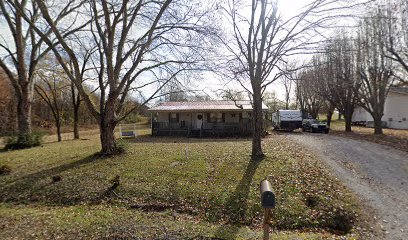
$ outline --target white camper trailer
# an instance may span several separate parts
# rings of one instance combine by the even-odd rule
[[[278,111],[272,114],[272,126],[276,129],[292,131],[296,129],[298,129],[302,127],[302,120],[303,120],[302,116],[302,112],[299,110],[278,110]]]

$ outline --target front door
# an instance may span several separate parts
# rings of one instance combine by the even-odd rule
[[[203,114],[201,113],[197,113],[196,116],[196,128],[201,129],[203,121]]]

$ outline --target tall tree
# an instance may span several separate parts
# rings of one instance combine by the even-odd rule
[[[48,61],[42,61],[38,69],[36,74],[37,80],[34,87],[36,92],[40,97],[47,105],[51,111],[54,121],[57,132],[57,138],[58,142],[62,141],[61,132],[61,128],[63,119],[62,116],[68,102],[70,95],[69,89],[70,83],[65,74],[62,70],[57,63],[52,64],[52,62]]]
[[[359,61],[358,51],[354,48],[356,47],[355,40],[350,37],[346,33],[342,33],[342,35],[334,38],[328,43],[326,50],[324,62],[326,70],[326,73],[324,78],[325,88],[328,90],[324,97],[334,106],[335,106],[344,117],[345,121],[345,131],[350,133],[351,129],[352,117],[355,108],[360,101],[361,97],[359,93],[362,83],[361,78],[357,71],[357,65]]]
[[[0,0],[0,18],[6,22],[7,29],[12,37],[11,41],[1,38],[0,47],[5,54],[0,59],[0,66],[7,75],[11,82],[13,87],[17,102],[17,126],[20,137],[31,133],[31,105],[33,96],[35,71],[40,60],[51,50],[51,46],[56,47],[58,41],[51,37],[52,32],[48,26],[43,24],[39,19],[39,8],[35,1],[25,0],[18,1],[6,0]],[[54,21],[58,23],[67,15],[74,6],[70,8],[66,8],[54,17]],[[49,38],[49,46],[45,45],[43,39],[39,37],[35,29],[37,28],[45,36]],[[62,37],[67,36],[68,32],[62,29],[61,34]],[[26,24],[27,20],[32,24]]]
[[[1,38],[0,48],[2,48],[4,55],[0,60],[0,66],[6,74],[11,82],[13,87],[17,102],[17,127],[20,135],[26,135],[31,133],[31,104],[33,96],[33,82],[35,69],[39,60],[49,49],[43,49],[43,41],[37,37],[32,27],[27,26],[19,11],[16,11],[14,7],[10,5],[7,1],[0,0],[0,8],[1,12],[0,16],[5,23],[9,32],[12,37],[12,41]],[[21,1],[21,5],[26,13],[30,12],[30,20],[35,23],[38,16],[38,9],[36,5],[29,1]]]
[[[378,10],[378,14],[381,14],[381,18],[380,21],[387,27],[384,29],[387,35],[382,37],[385,44],[386,49],[385,56],[399,64],[402,73],[397,75],[401,76],[399,78],[400,85],[408,86],[407,74],[408,76],[408,1],[392,0],[380,6],[375,6]]]
[[[287,63],[288,57],[302,52],[309,51],[316,43],[316,36],[320,36],[319,30],[329,25],[334,26],[335,22],[331,21],[337,17],[333,10],[337,11],[345,7],[338,1],[314,0],[304,7],[302,11],[298,14],[285,19],[278,11],[277,1],[273,0],[252,0],[248,5],[248,1],[238,0],[229,0],[226,9],[227,16],[232,26],[232,39],[222,40],[230,54],[228,58],[227,64],[232,73],[231,75],[238,80],[242,87],[252,95],[253,105],[253,126],[252,155],[255,160],[265,156],[262,150],[261,139],[263,128],[262,96],[268,86],[285,74],[284,67]],[[346,6],[351,7],[357,3]]]
[[[314,64],[312,68],[304,70],[300,73],[296,83],[298,102],[301,103],[303,113],[309,115],[313,118],[318,118],[319,111],[323,104],[324,100],[320,93],[322,74],[322,67]]]
[[[362,101],[361,106],[367,110],[373,117],[374,123],[375,134],[383,134],[382,118],[384,114],[384,106],[389,89],[393,83],[393,61],[385,56],[386,49],[384,39],[387,39],[387,33],[386,16],[384,16],[380,7],[376,12],[372,13],[365,17],[361,25],[358,40],[359,61],[358,66],[358,71],[362,80],[362,87],[360,88]]]
[[[101,145],[101,154],[108,155],[115,154],[118,150],[115,139],[114,132],[115,126],[128,115],[139,108],[140,104],[130,109],[124,109],[124,104],[131,92],[143,94],[144,101],[142,106],[155,97],[167,83],[183,72],[197,69],[196,64],[202,61],[205,55],[203,46],[206,39],[201,33],[207,32],[207,36],[212,29],[202,27],[206,12],[199,12],[203,9],[196,3],[182,0],[136,1],[125,0],[121,1],[94,0],[86,1],[83,8],[75,13],[81,21],[88,23],[86,31],[76,32],[75,37],[66,38],[61,34],[62,29],[54,19],[55,9],[51,9],[52,5],[40,0],[35,0],[41,12],[42,17],[51,28],[53,36],[58,39],[62,47],[51,47],[54,53],[68,77],[74,84],[80,95],[82,100],[99,125]],[[100,96],[99,102],[95,104],[84,87],[84,80],[90,76],[95,76]],[[90,58],[91,64],[84,64],[83,51],[92,53]],[[50,38],[37,29],[37,32],[47,44],[51,45]],[[147,87],[154,87],[152,93],[146,96],[141,91]]]

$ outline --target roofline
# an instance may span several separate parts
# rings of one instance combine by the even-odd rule
[[[408,92],[392,91],[389,91],[389,93],[399,94],[404,95],[408,95]]]

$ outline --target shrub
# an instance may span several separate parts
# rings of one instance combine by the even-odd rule
[[[8,150],[22,149],[34,147],[42,145],[43,138],[44,134],[42,133],[32,133],[30,134],[23,134],[13,135],[6,138],[6,142],[5,149]]]
[[[10,167],[6,165],[2,165],[1,167],[0,165],[0,175],[5,175],[10,173],[11,172],[11,168]]]

